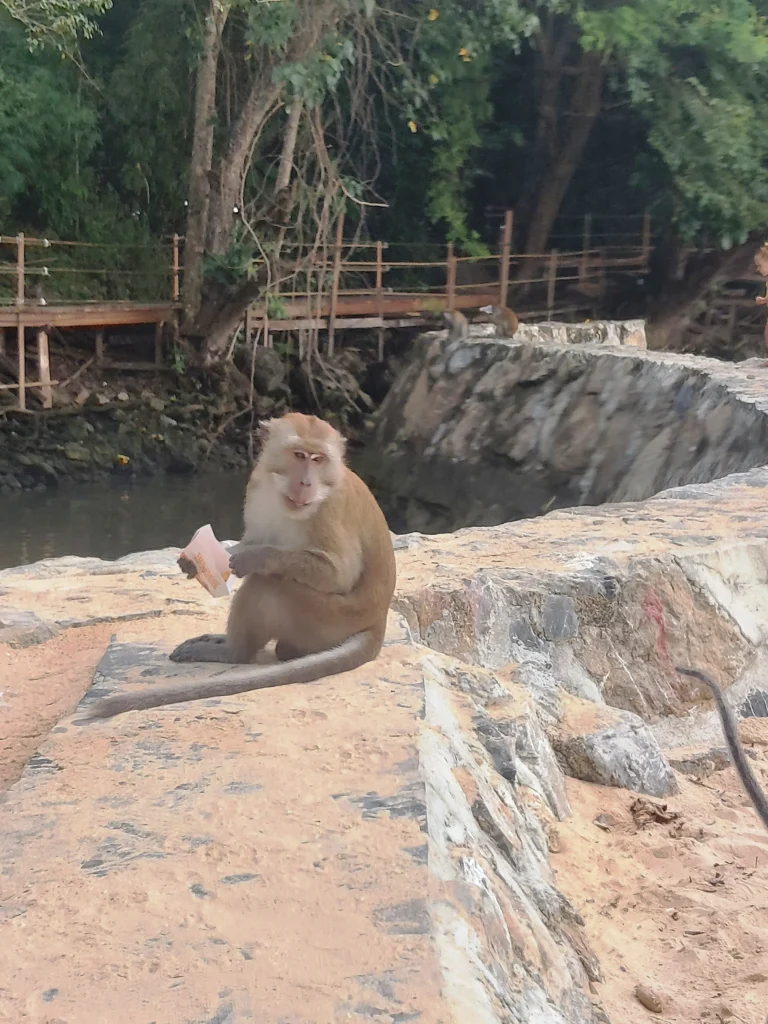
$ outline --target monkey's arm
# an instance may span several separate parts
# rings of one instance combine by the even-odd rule
[[[242,542],[230,549],[230,568],[235,575],[242,577],[251,574],[286,578],[315,590],[327,593],[345,593],[343,565],[332,555],[319,549],[309,549],[294,551],[284,550],[270,546]]]

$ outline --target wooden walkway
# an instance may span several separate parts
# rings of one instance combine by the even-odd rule
[[[383,358],[384,330],[435,322],[443,309],[473,310],[488,304],[508,304],[507,295],[523,285],[538,287],[542,309],[528,312],[528,318],[589,307],[589,298],[579,307],[562,291],[572,285],[598,296],[610,274],[646,274],[652,245],[649,216],[636,217],[623,232],[612,231],[603,245],[588,214],[580,227],[582,248],[524,256],[512,252],[512,212],[503,212],[498,251],[486,258],[460,256],[449,242],[442,258],[434,260],[393,259],[399,244],[343,242],[343,218],[338,224],[335,244],[322,253],[300,263],[300,273],[307,286],[303,292],[282,290],[271,298],[270,309],[279,308],[279,315],[268,316],[264,305],[250,307],[240,327],[246,342],[271,346],[275,332],[297,332],[300,354],[319,346],[318,333],[327,332],[326,353],[333,355],[337,330],[376,329],[379,354]],[[51,408],[56,381],[50,377],[49,332],[75,329],[94,333],[95,365],[112,369],[155,370],[162,366],[163,325],[175,323],[180,307],[180,237],[176,234],[165,249],[155,246],[151,271],[135,271],[133,263],[148,262],[147,252],[119,252],[97,267],[100,251],[118,247],[0,235],[0,372],[13,382],[0,384],[0,391],[17,391],[17,410],[25,411],[29,390],[44,408]],[[107,330],[154,324],[154,360],[137,364],[109,361]],[[84,292],[134,289],[155,290],[154,301],[82,300],[72,282],[84,279]],[[29,379],[28,362],[36,366],[36,378]],[[420,291],[412,290],[412,281],[418,280]],[[3,281],[13,286],[2,290]],[[530,278],[523,270],[531,266]]]

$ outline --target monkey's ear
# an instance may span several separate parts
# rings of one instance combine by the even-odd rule
[[[274,418],[265,419],[257,421],[256,434],[260,440],[265,441],[269,438],[272,429],[277,420]]]

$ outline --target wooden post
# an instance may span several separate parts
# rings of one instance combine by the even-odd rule
[[[551,319],[554,309],[556,288],[558,257],[558,249],[553,249],[550,254],[547,294],[547,311],[548,319]]]
[[[333,274],[329,315],[327,354],[331,358],[334,354],[335,336],[335,324],[341,268],[342,245],[344,222],[344,211],[342,210],[337,221],[336,238],[334,252]]]
[[[643,256],[643,264],[646,270],[648,268],[651,246],[651,221],[650,214],[647,210],[643,216],[642,246]]]
[[[6,343],[5,328],[0,328],[0,356],[4,356],[6,353]]]
[[[447,309],[453,310],[455,302],[456,276],[456,262],[453,242],[449,242],[447,248]]]
[[[21,315],[19,314],[17,326],[18,375],[18,409],[23,412],[26,408],[26,371],[25,334],[25,330],[21,320]]]
[[[383,245],[380,240],[376,242],[376,279],[377,311],[383,322],[384,315],[383,300]],[[384,358],[384,326],[378,327],[378,343],[377,347],[378,361],[382,362]]]
[[[161,320],[155,324],[154,343],[154,361],[156,367],[162,367],[162,354],[163,328],[164,324]]]
[[[173,239],[172,266],[172,298],[174,302],[178,302],[180,294],[179,277],[179,235],[174,232]]]
[[[732,345],[734,337],[737,317],[737,306],[734,304],[729,307],[727,325],[727,341],[729,346]]]
[[[17,253],[17,305],[23,305],[25,301],[25,238],[23,233],[16,235]]]
[[[252,307],[250,304],[246,307],[245,316],[245,341],[246,349],[250,350],[252,342]]]
[[[48,334],[44,329],[40,329],[37,334],[38,356],[38,365],[39,379],[41,383],[41,391],[43,399],[43,407],[47,409],[51,408],[53,404],[53,393],[51,385],[50,365],[49,356]]]
[[[270,335],[269,322],[269,316],[265,306],[263,321],[264,347],[268,348],[272,348],[272,340]]]
[[[18,391],[18,409],[22,411],[26,410],[26,363],[25,340],[25,330],[21,320],[20,308],[25,304],[25,246],[24,233],[16,235],[17,253],[17,296],[16,300],[19,311],[17,326]]]
[[[584,284],[588,278],[589,264],[589,251],[591,244],[591,239],[592,217],[591,212],[584,215],[582,243],[582,257],[579,267],[579,283]]]
[[[99,367],[103,365],[104,361],[104,330],[102,329],[97,331],[95,341],[95,364]]]
[[[506,210],[503,230],[500,262],[499,279],[499,306],[507,306],[508,300],[509,265],[510,259],[513,228],[513,210]]]

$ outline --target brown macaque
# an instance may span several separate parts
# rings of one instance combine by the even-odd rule
[[[469,336],[469,325],[466,316],[458,310],[446,310],[442,312],[442,317],[448,328],[447,342],[453,342],[466,340]]]
[[[504,306],[489,306],[481,307],[480,311],[491,316],[491,320],[496,328],[496,337],[501,338],[510,339],[514,337],[519,325],[519,321],[517,316],[511,308]]]
[[[768,279],[768,242],[763,244],[754,257],[754,262],[757,272],[764,278]],[[765,294],[756,296],[755,301],[757,305],[768,305],[768,286]],[[764,339],[767,350],[768,348],[768,321],[766,321],[764,332]]]
[[[247,487],[244,510],[244,536],[231,550],[230,567],[235,575],[246,578],[233,596],[225,635],[205,635],[185,641],[169,655],[174,662],[218,662],[251,666],[227,671],[201,682],[152,686],[133,694],[120,694],[95,702],[86,714],[87,719],[106,718],[129,711],[295,683],[305,683],[359,667],[377,657],[383,644],[389,607],[397,579],[392,539],[383,513],[365,483],[344,464],[344,438],[329,424],[313,416],[291,413],[263,424],[264,445]],[[270,640],[276,640],[276,658],[283,664],[254,666],[258,655]]]
[[[751,801],[763,824],[768,828],[768,798],[762,789],[751,768],[738,735],[737,723],[731,707],[726,701],[720,688],[714,680],[702,671],[690,668],[677,667],[676,671],[681,674],[695,678],[706,685],[712,694],[722,725],[724,734],[734,766]]]

